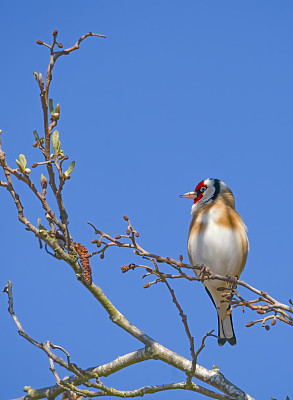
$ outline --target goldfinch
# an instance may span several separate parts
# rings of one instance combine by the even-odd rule
[[[179,197],[195,200],[191,210],[192,218],[189,229],[188,240],[188,253],[191,265],[199,264],[203,264],[215,273],[224,276],[228,276],[239,277],[245,265],[249,246],[245,225],[241,218],[235,209],[235,200],[231,190],[223,181],[209,178],[200,182],[196,187],[194,191],[182,195]],[[227,340],[232,345],[236,345],[236,339],[233,327],[231,314],[227,312],[231,306],[227,302],[223,302],[222,291],[218,291],[217,288],[222,287],[228,287],[228,283],[222,281],[212,280],[206,280],[204,283],[205,288],[211,299],[217,311],[218,317],[218,344],[222,347]],[[196,271],[197,277],[201,271]]]

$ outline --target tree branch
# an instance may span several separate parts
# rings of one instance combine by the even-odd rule
[[[50,49],[50,60],[47,70],[45,85],[41,74],[34,73],[40,89],[44,124],[44,138],[39,139],[35,131],[36,145],[42,152],[46,161],[35,165],[45,164],[50,186],[56,201],[60,214],[60,221],[55,215],[46,200],[47,177],[41,178],[42,194],[36,189],[34,184],[27,175],[29,171],[22,165],[26,163],[25,157],[21,155],[25,162],[19,161],[20,170],[13,169],[8,166],[5,159],[5,154],[2,150],[0,136],[0,163],[6,178],[6,182],[0,181],[0,186],[6,188],[12,197],[18,212],[18,219],[41,240],[45,242],[54,252],[54,256],[65,261],[74,271],[77,278],[102,306],[108,314],[112,322],[144,344],[144,348],[122,356],[106,364],[92,368],[82,370],[70,361],[70,356],[68,352],[59,346],[52,344],[49,340],[43,343],[35,340],[25,332],[13,309],[12,283],[8,282],[4,290],[8,295],[9,311],[17,326],[20,335],[35,346],[46,353],[49,360],[49,368],[56,378],[57,384],[50,387],[39,389],[33,389],[28,386],[24,389],[28,394],[21,399],[31,400],[44,398],[53,399],[61,393],[72,390],[79,395],[97,397],[108,395],[122,397],[135,397],[164,390],[179,389],[194,391],[213,398],[224,399],[253,400],[250,396],[234,385],[222,375],[218,369],[209,370],[197,364],[198,355],[205,345],[205,339],[212,334],[207,334],[202,340],[201,347],[195,353],[193,339],[188,327],[186,317],[166,279],[184,278],[192,280],[218,279],[235,284],[235,280],[230,278],[217,276],[201,265],[192,266],[167,257],[163,257],[147,252],[136,242],[139,234],[133,227],[128,218],[124,217],[128,224],[125,235],[119,235],[114,239],[110,236],[94,228],[96,233],[101,237],[93,242],[99,247],[103,244],[103,248],[95,253],[89,254],[84,246],[73,241],[69,234],[68,227],[68,218],[62,196],[62,190],[65,182],[74,166],[70,165],[68,170],[63,174],[62,167],[63,160],[68,159],[60,148],[59,131],[52,132],[57,125],[60,113],[59,105],[53,110],[52,100],[49,101],[49,91],[52,80],[52,73],[56,61],[60,56],[69,54],[78,49],[82,41],[91,36],[105,37],[90,32],[80,37],[73,46],[61,51],[54,51],[55,46],[63,49],[63,44],[57,42],[58,31],[54,30],[53,35],[53,44],[49,45],[40,41],[36,42]],[[163,273],[157,267],[146,274],[154,274],[157,278],[157,282],[165,282],[180,313],[191,346],[192,361],[187,359],[163,346],[131,323],[124,317],[105,295],[100,287],[93,283],[91,276],[86,279],[83,273],[83,267],[91,275],[89,271],[89,258],[95,254],[99,254],[103,258],[107,249],[114,246],[132,248],[136,254],[150,261],[154,260],[158,263],[165,263],[176,270],[176,275]],[[144,387],[129,391],[121,391],[107,387],[100,381],[100,377],[107,376],[129,366],[149,359],[161,361],[185,373],[188,377],[187,382],[183,382]],[[25,217],[20,199],[13,186],[11,175],[25,183],[41,203],[46,212],[46,216],[52,231],[48,231],[41,225],[37,228]],[[72,377],[62,380],[58,377],[54,362],[73,373]],[[190,380],[193,377],[217,389],[220,393],[201,387]],[[202,272],[200,278],[190,277],[184,270],[198,270]],[[76,387],[82,384],[99,391],[85,391]],[[66,355],[66,361],[54,353],[55,348],[60,350]],[[270,305],[270,311],[275,306],[269,297],[263,296]],[[51,156],[51,136],[53,141],[54,152]],[[51,119],[47,112],[50,105]],[[55,224],[61,232],[55,232]],[[58,173],[55,180],[54,167]],[[66,246],[59,244],[65,240]],[[59,186],[55,181],[59,177]],[[120,241],[121,238],[131,242]],[[96,379],[96,383],[89,380]],[[280,310],[282,305],[278,302]]]
[[[163,346],[134,326],[119,312],[105,295],[99,287],[94,284],[88,286],[84,283],[85,287],[89,290],[100,303],[108,313],[112,321],[140,341],[146,345],[145,351],[148,353],[148,359],[153,359],[162,361],[182,371],[187,374],[192,370],[193,366],[192,362]],[[209,370],[197,364],[194,377],[214,387],[223,393],[234,399],[243,400],[252,400],[252,397],[247,394],[234,385],[223,376],[219,370]],[[25,333],[23,330],[19,330],[20,335],[37,347],[44,351],[52,360],[72,372],[76,373],[76,369],[73,364],[67,363],[62,359],[58,357],[50,350],[46,344],[37,342]],[[12,295],[12,285],[11,282],[5,288],[9,298],[9,304],[13,304]],[[42,398],[44,397],[36,397],[28,388],[28,399]],[[93,378],[97,376],[102,376],[100,372],[96,371],[91,371],[94,373]],[[9,312],[15,312],[10,307]]]
[[[128,217],[124,217],[128,224],[126,231],[126,235],[116,235],[115,238],[98,229],[92,224],[88,222],[94,229],[96,234],[100,235],[99,239],[92,240],[92,243],[96,244],[98,248],[104,245],[100,250],[87,255],[89,258],[95,255],[100,254],[101,259],[105,257],[105,251],[113,246],[125,248],[133,249],[135,254],[152,262],[155,260],[159,263],[164,263],[176,270],[179,275],[165,273],[157,269],[153,269],[148,266],[132,264],[121,267],[123,273],[131,269],[140,268],[144,268],[147,273],[143,277],[155,275],[157,279],[144,285],[147,288],[156,283],[163,282],[167,279],[175,279],[184,278],[190,281],[194,281],[217,280],[229,283],[231,286],[231,293],[222,293],[223,301],[231,302],[233,309],[239,306],[250,308],[260,314],[266,314],[272,311],[275,315],[280,314],[279,316],[273,319],[275,324],[276,319],[293,326],[293,318],[286,313],[288,312],[293,314],[293,306],[281,303],[265,292],[255,288],[245,282],[234,277],[221,276],[211,271],[208,266],[200,265],[192,265],[181,262],[184,257],[180,256],[180,261],[168,257],[164,257],[149,252],[136,242],[139,235],[134,229],[131,224]],[[237,293],[236,289],[237,285],[244,287],[250,291],[260,296],[259,300],[267,304],[260,306],[253,306],[251,301],[246,301]],[[258,322],[262,322],[262,326],[268,329],[265,323],[269,318],[265,317],[259,320],[253,321],[247,324],[248,328]],[[187,270],[200,271],[199,277],[191,276],[182,271],[183,269]],[[238,300],[232,300],[233,295],[237,296]],[[227,291],[227,287],[222,289]]]

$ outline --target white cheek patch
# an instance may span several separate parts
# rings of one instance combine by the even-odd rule
[[[203,203],[205,204],[209,204],[208,202],[210,201],[213,196],[215,192],[215,187],[213,186],[209,187],[208,187],[204,193],[203,197],[200,201],[203,205]]]
[[[212,187],[209,187],[205,190],[202,198],[192,206],[191,210],[191,214],[193,214],[200,209],[203,205],[210,204],[211,204],[213,200],[212,198],[215,192],[215,190],[214,186],[210,186]]]

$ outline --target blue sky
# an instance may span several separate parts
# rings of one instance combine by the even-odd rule
[[[1,9],[1,101],[0,116],[3,146],[12,167],[20,152],[25,154],[29,164],[41,160],[41,155],[32,146],[34,129],[42,133],[42,117],[38,90],[32,71],[45,73],[48,60],[48,50],[35,44],[38,39],[50,42],[52,30],[59,29],[59,40],[67,47],[88,30],[106,35],[108,39],[88,38],[79,51],[57,61],[50,97],[61,104],[61,119],[58,125],[63,150],[76,162],[76,167],[64,190],[65,204],[69,213],[70,231],[75,240],[94,250],[93,233],[86,220],[112,235],[124,232],[123,215],[128,215],[141,235],[140,242],[145,249],[166,256],[177,257],[182,253],[187,262],[186,245],[191,202],[179,199],[179,195],[193,189],[198,182],[208,177],[223,179],[234,192],[237,209],[249,228],[250,252],[242,278],[286,304],[292,295],[292,183],[292,107],[293,79],[292,27],[293,7],[290,1],[166,1],[88,1],[83,4],[74,0],[49,5],[43,2],[6,2]],[[40,341],[49,340],[66,348],[72,354],[72,360],[83,368],[108,362],[120,355],[141,347],[140,343],[112,324],[105,313],[76,280],[69,267],[38,249],[38,240],[17,221],[17,212],[7,192],[1,189],[0,197],[2,230],[1,249],[2,266],[1,287],[10,279],[14,285],[15,309],[29,335]],[[259,326],[246,329],[245,324],[258,315],[238,310],[233,315],[238,345],[219,348],[215,339],[210,339],[198,362],[209,369],[216,364],[227,378],[257,399],[283,398],[292,395],[292,327],[279,323],[268,332]],[[114,249],[102,260],[96,258],[92,263],[94,279],[124,315],[133,323],[167,347],[189,358],[189,346],[181,321],[165,287],[157,285],[143,290],[139,270],[121,276],[120,266],[137,260],[126,250]],[[25,384],[37,388],[55,383],[44,354],[20,337],[7,310],[7,297],[3,294],[0,299],[2,376],[1,396],[6,400],[20,397]],[[205,332],[217,328],[215,311],[202,286],[196,283],[177,282],[173,285],[187,317],[198,347]],[[185,380],[184,374],[153,361],[105,379],[107,385],[123,389]],[[44,215],[38,203],[17,183],[27,215],[34,223]],[[197,396],[191,392],[154,394],[153,399],[190,399]],[[37,182],[43,170],[39,167],[32,173]]]

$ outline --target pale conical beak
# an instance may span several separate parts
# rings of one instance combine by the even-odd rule
[[[189,192],[179,196],[181,197],[179,198],[185,198],[194,200],[197,197],[197,193],[193,191],[194,192]]]

